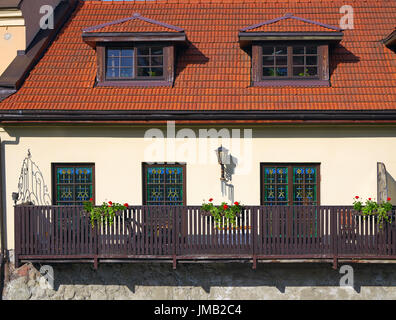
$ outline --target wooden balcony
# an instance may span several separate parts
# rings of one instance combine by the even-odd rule
[[[396,260],[396,226],[394,218],[391,224],[385,223],[381,230],[374,217],[365,218],[348,206],[247,206],[238,217],[236,226],[226,225],[220,229],[216,227],[213,219],[210,214],[203,212],[196,206],[133,206],[117,215],[113,224],[91,227],[89,215],[81,207],[63,206],[25,206],[17,205],[15,209],[15,257],[17,267],[22,262],[92,262],[97,269],[98,263],[111,262],[164,261],[172,262],[175,269],[178,262],[204,262],[245,261],[252,262],[255,269],[257,262],[285,260],[289,259],[331,261],[336,268],[338,259],[367,260]]]

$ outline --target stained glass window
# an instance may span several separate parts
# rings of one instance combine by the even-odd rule
[[[295,205],[302,205],[306,204],[310,205],[312,204],[316,204],[317,198],[317,189],[316,168],[312,167],[293,167],[293,201]]]
[[[145,205],[183,205],[185,197],[184,191],[185,179],[185,170],[183,165],[144,165],[144,170],[145,174],[144,179],[144,193],[145,191],[144,202]]]
[[[54,165],[54,201],[56,205],[82,205],[86,201],[93,197],[94,191],[93,179],[94,175],[94,165],[80,165],[68,164],[66,165]]]
[[[267,165],[262,163],[262,201],[263,205],[318,205],[318,175],[319,165],[297,164]]]
[[[265,199],[264,201],[266,205],[288,205],[288,168],[282,167],[266,167],[264,170],[264,189]]]

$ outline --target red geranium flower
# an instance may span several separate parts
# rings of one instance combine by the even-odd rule
[[[226,209],[224,210],[228,209],[228,205],[226,204],[224,204],[223,207],[223,209]]]
[[[356,199],[359,199],[359,196],[355,196]]]
[[[210,197],[209,202],[212,202],[213,200],[213,198],[211,198]]]
[[[391,198],[389,197],[388,196],[387,201],[391,201]]]
[[[126,207],[129,207],[128,203],[124,203],[125,208]]]
[[[112,201],[110,201],[107,203],[111,206],[113,204]]]
[[[234,202],[234,204],[238,206],[239,204],[239,202]]]
[[[93,198],[90,198],[89,201],[93,202]]]
[[[368,198],[368,200],[372,200],[372,198]]]

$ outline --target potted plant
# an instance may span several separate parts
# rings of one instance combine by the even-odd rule
[[[107,223],[111,226],[114,222],[114,218],[117,213],[126,209],[129,206],[127,202],[123,205],[110,201],[107,203],[103,202],[101,206],[95,206],[93,202],[93,198],[89,199],[91,200],[84,202],[84,210],[90,214],[90,219],[92,227],[93,227],[97,224],[103,223]]]
[[[355,196],[353,205],[355,211],[360,212],[365,220],[367,216],[374,216],[375,220],[378,224],[379,228],[382,229],[385,222],[391,223],[392,221],[391,213],[392,209],[391,198],[387,197],[387,201],[380,203],[378,203],[370,198],[367,199],[364,205],[362,201],[359,200],[359,196]]]
[[[223,202],[218,206],[213,205],[213,198],[210,198],[208,203],[203,202],[201,210],[211,213],[214,219],[216,227],[219,229],[223,228],[225,224],[232,224],[232,226],[236,226],[236,218],[240,213],[242,211],[242,207],[239,202],[234,202],[234,205],[229,205],[225,202]]]

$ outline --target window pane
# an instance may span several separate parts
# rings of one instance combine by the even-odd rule
[[[132,78],[133,75],[132,68],[121,68],[120,71],[120,77],[125,78]]]
[[[106,73],[106,78],[116,79],[119,78],[129,78],[133,77],[133,58],[134,48],[110,48],[107,50]]]
[[[152,57],[151,60],[151,65],[154,66],[162,66],[163,62],[163,60],[162,56],[160,57]]]
[[[274,76],[274,68],[272,68],[264,67],[263,70],[263,75],[264,77],[269,76]]]
[[[56,178],[54,187],[56,192],[56,198],[55,200],[56,204],[65,205],[82,205],[86,201],[93,197],[93,167],[69,166],[71,167],[60,167],[56,168]]]
[[[318,73],[317,67],[308,67],[306,71],[307,75],[311,76],[315,76],[319,74]]]
[[[74,168],[58,168],[57,171],[57,179],[58,183],[63,183],[61,184],[68,183],[73,183],[74,175]]]
[[[119,68],[115,69],[117,68],[107,68],[106,77],[109,78],[118,78],[119,76]]]
[[[293,47],[293,54],[304,54],[304,47],[302,46],[296,46],[298,47]]]
[[[287,76],[288,70],[287,72],[288,68],[286,67],[282,67],[280,68],[276,68],[276,72],[277,74],[275,75],[280,76],[282,77]]]
[[[151,55],[163,55],[163,48],[161,47],[155,47],[151,48]]]
[[[91,183],[92,181],[92,169],[90,168],[76,168],[75,171],[76,172],[75,181],[77,183]]]
[[[265,55],[273,55],[274,53],[274,47],[263,47],[262,50],[262,54]]]
[[[317,65],[317,56],[307,56],[306,59],[306,65]]]
[[[150,72],[150,68],[138,68],[138,76],[145,76],[145,77],[150,75],[149,72]]]
[[[125,48],[123,49],[122,50],[122,56],[125,57],[133,57],[133,49],[131,48]]]
[[[293,76],[304,76],[304,67],[294,67],[293,70]]]
[[[145,167],[147,178],[144,182],[144,187],[146,194],[146,205],[183,205],[184,171],[183,167],[170,167],[164,166],[162,167]]]
[[[149,74],[154,77],[155,76],[162,76],[163,74],[163,68],[151,68],[151,70]]]
[[[306,47],[306,54],[317,54],[317,47],[315,46],[310,46]]]
[[[274,64],[274,60],[275,62],[274,56],[263,56],[263,66],[273,66]]]
[[[79,202],[82,202],[89,201],[89,200],[92,196],[92,185],[76,185],[75,190],[75,200]]]
[[[108,57],[118,57],[122,54],[119,53],[121,52],[120,49],[109,49],[107,50],[108,54]]]
[[[287,47],[283,47],[283,46],[281,47],[276,47],[275,50],[276,55],[287,55]]]
[[[274,168],[276,167],[266,167],[264,171],[264,201],[266,205],[283,205],[287,204],[288,200],[288,169],[284,167]]]
[[[118,67],[119,65],[120,58],[119,60],[118,56],[117,58],[111,58],[109,57],[107,61],[107,66],[110,67]]]
[[[139,47],[137,50],[139,56],[142,55],[148,55],[150,54],[150,50],[149,47]]]
[[[287,62],[287,56],[276,56],[276,65],[281,66],[289,64]]]
[[[150,64],[150,58],[148,57],[138,57],[138,66],[149,66]]]
[[[304,56],[293,56],[293,65],[304,65]]]
[[[131,67],[133,64],[133,59],[134,58],[130,57],[123,58],[125,57],[121,58],[121,66],[124,67]]]

